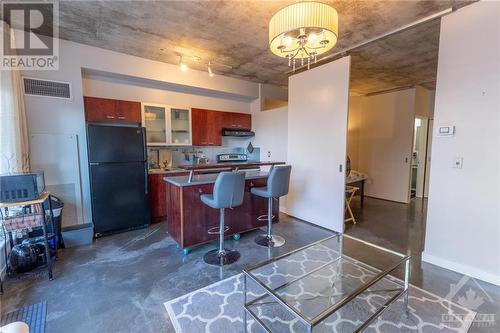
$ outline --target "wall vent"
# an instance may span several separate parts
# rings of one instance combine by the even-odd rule
[[[67,82],[51,81],[47,80],[43,80],[24,77],[24,93],[27,95],[40,96],[56,98],[71,99],[71,84]]]

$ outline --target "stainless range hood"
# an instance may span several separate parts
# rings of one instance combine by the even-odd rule
[[[222,131],[222,136],[239,137],[251,137],[255,136],[255,133],[249,129],[237,128],[223,128]]]

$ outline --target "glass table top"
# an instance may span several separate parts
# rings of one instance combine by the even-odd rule
[[[260,297],[260,304],[280,303],[309,324],[314,325],[357,298],[365,297],[367,293],[381,294],[377,302],[382,304],[402,290],[401,281],[386,277],[406,260],[407,256],[353,238],[346,235],[336,235],[285,255],[270,260],[254,268],[244,271],[247,276],[264,290]],[[347,242],[355,242],[362,245],[359,250],[368,254],[372,257],[383,256],[383,260],[379,260],[375,268],[371,262],[364,262],[345,255],[344,246]]]

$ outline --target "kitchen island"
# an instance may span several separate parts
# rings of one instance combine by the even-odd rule
[[[190,252],[188,248],[218,239],[218,234],[209,234],[208,229],[219,226],[219,210],[211,208],[202,203],[200,195],[212,193],[217,174],[200,174],[202,175],[164,177],[167,189],[166,193],[167,213],[167,230],[171,236],[186,253]],[[232,235],[236,239],[240,239],[238,234],[266,226],[268,224],[266,219],[257,220],[259,216],[267,215],[267,199],[255,196],[249,192],[252,187],[261,187],[266,186],[268,173],[263,171],[246,171],[245,176],[245,188],[243,204],[233,209],[227,209],[225,222],[229,229],[225,235]],[[276,218],[272,221],[277,223],[279,214],[279,199],[273,205],[273,214]],[[284,164],[283,162],[269,162],[258,165],[269,165]]]

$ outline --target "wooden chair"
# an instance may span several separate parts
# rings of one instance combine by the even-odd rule
[[[359,188],[352,186],[346,186],[345,193],[345,213],[347,212],[349,217],[344,220],[345,223],[352,221],[354,225],[355,224],[357,223],[353,213],[351,209],[350,204],[352,200]]]

